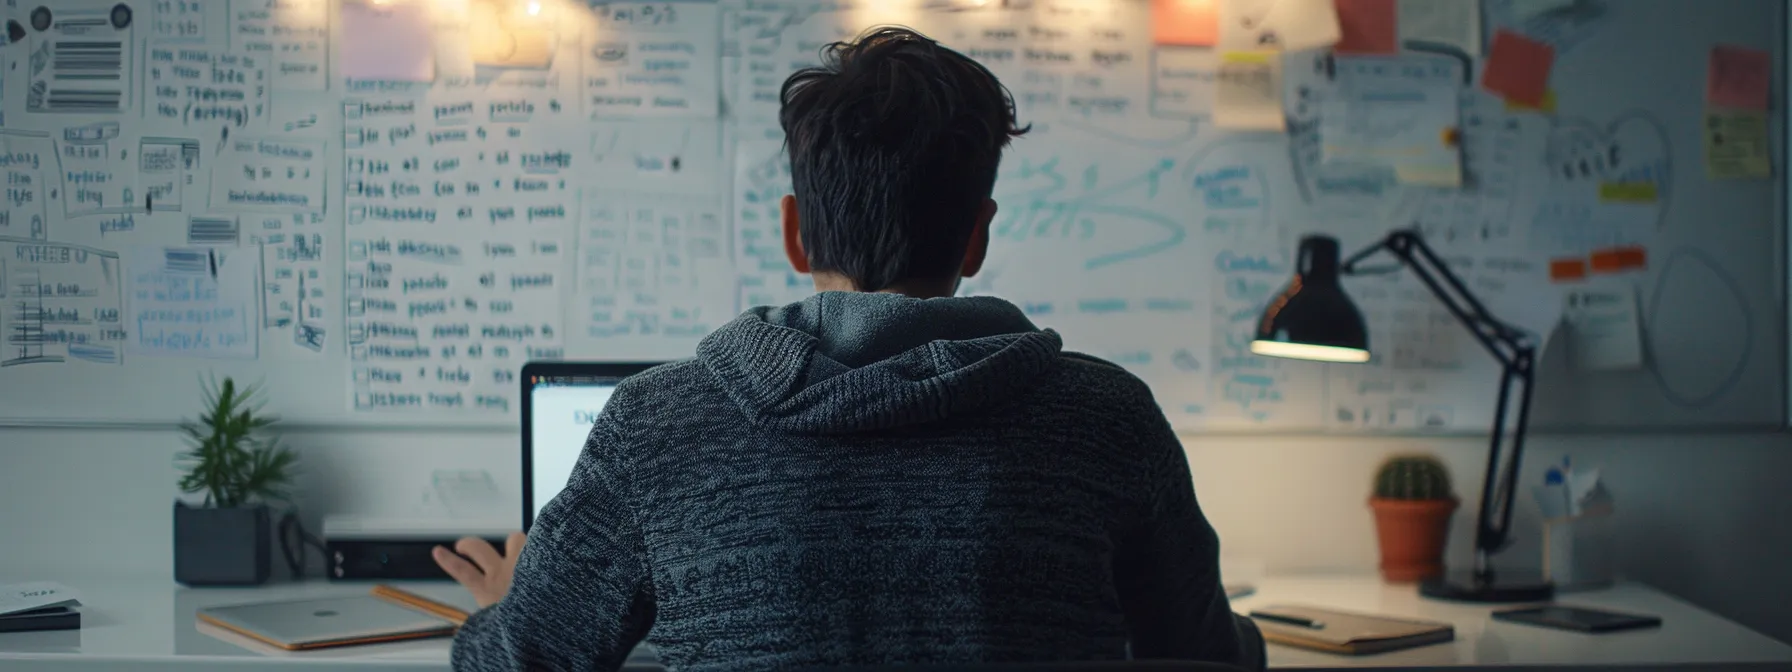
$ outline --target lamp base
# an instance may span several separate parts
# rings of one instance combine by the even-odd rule
[[[1535,574],[1513,573],[1490,573],[1483,575],[1472,573],[1459,573],[1425,580],[1421,583],[1419,591],[1423,596],[1435,599],[1465,602],[1492,603],[1545,602],[1552,599],[1555,589],[1550,582]]]

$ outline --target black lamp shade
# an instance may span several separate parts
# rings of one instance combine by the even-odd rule
[[[1302,237],[1298,250],[1295,275],[1287,287],[1271,300],[1256,327],[1251,346],[1252,352],[1260,355],[1334,362],[1365,362],[1369,360],[1368,335],[1361,313],[1339,285],[1339,243],[1334,237],[1319,235]]]

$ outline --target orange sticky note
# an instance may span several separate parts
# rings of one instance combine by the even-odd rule
[[[1494,35],[1482,76],[1482,87],[1512,102],[1535,108],[1542,107],[1548,88],[1550,71],[1553,66],[1554,50],[1551,46],[1530,39],[1509,30],[1501,29]]]
[[[1151,19],[1154,44],[1168,46],[1212,46],[1217,44],[1219,29],[1219,0],[1151,0]]]
[[[1639,246],[1627,246],[1616,249],[1620,267],[1626,269],[1645,269],[1647,265],[1647,255],[1646,248]]]
[[[1594,273],[1611,273],[1623,270],[1623,257],[1617,248],[1608,248],[1593,251],[1589,257],[1590,270]]]
[[[1550,279],[1554,282],[1561,282],[1585,279],[1587,275],[1587,264],[1583,259],[1558,259],[1550,261]]]
[[[1390,54],[1399,52],[1397,0],[1335,0],[1342,38],[1333,46],[1336,53],[1372,54]]]
[[[1712,106],[1764,110],[1768,109],[1771,84],[1772,68],[1771,56],[1767,51],[1729,46],[1717,46],[1711,50],[1708,63],[1707,102]]]

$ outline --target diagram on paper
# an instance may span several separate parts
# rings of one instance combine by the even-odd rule
[[[0,310],[0,338],[4,339],[0,353],[0,366],[73,362],[121,364],[127,339],[122,313],[123,270],[117,253],[82,246],[46,243],[42,241],[0,237]]]

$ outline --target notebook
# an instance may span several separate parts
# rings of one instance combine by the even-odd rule
[[[62,630],[80,629],[81,613],[71,606],[53,606],[43,608],[0,615],[0,632]]]
[[[1253,610],[1250,615],[1267,641],[1307,649],[1353,655],[1387,652],[1451,641],[1455,638],[1453,626],[1447,623],[1394,618],[1297,605],[1279,605]]]
[[[70,630],[80,628],[81,620],[79,596],[77,591],[53,582],[34,582],[16,584],[0,585],[0,632],[56,630]]]
[[[385,586],[380,586],[367,595],[236,605],[203,609],[197,614],[200,621],[285,650],[302,650],[435,637],[451,636],[467,616],[461,610]]]

